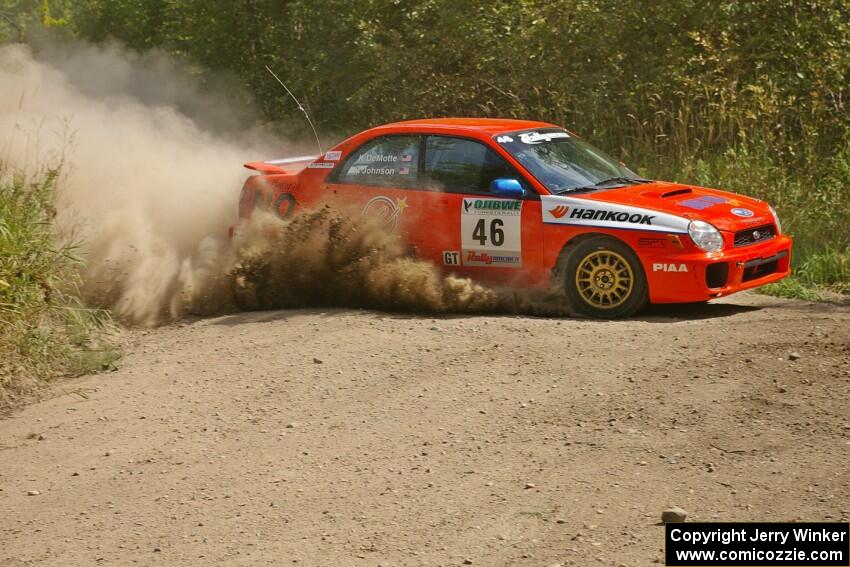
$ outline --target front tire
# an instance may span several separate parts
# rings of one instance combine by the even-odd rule
[[[645,274],[638,258],[628,246],[614,238],[599,236],[586,239],[567,249],[559,269],[563,279],[564,289],[572,307],[577,311],[595,318],[614,319],[629,317],[639,312],[648,304],[648,288]]]

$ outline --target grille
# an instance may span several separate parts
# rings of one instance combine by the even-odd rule
[[[757,243],[775,237],[776,233],[774,225],[770,224],[736,232],[734,240],[734,246],[737,247],[745,246]]]

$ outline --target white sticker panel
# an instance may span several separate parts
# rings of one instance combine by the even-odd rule
[[[461,261],[464,266],[497,267],[519,268],[522,264],[521,227],[522,200],[483,198],[464,198],[462,202],[461,221],[462,241]]]
[[[542,207],[542,222],[549,224],[561,224],[670,233],[687,233],[689,220],[678,216],[654,210],[575,197],[544,195],[541,197]]]

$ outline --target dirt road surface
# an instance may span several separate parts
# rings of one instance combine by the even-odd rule
[[[850,308],[742,295],[708,306],[658,309],[638,319],[618,322],[504,316],[439,318],[347,310],[302,310],[240,314],[129,333],[128,353],[119,371],[61,383],[51,397],[0,420],[0,565],[287,565],[312,566],[481,565],[653,565],[663,561],[660,512],[669,505],[682,506],[693,520],[848,521],[850,504]]]

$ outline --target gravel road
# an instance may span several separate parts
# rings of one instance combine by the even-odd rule
[[[850,509],[850,308],[742,294],[711,305],[659,308],[639,318],[620,322],[502,316],[440,318],[350,310],[298,310],[252,313],[188,321],[153,330],[127,331],[127,354],[118,371],[59,383],[47,398],[0,420],[0,565],[296,565],[300,566],[499,565],[654,565],[662,562],[663,530],[658,519],[667,506],[684,507],[690,520],[849,521]]]

